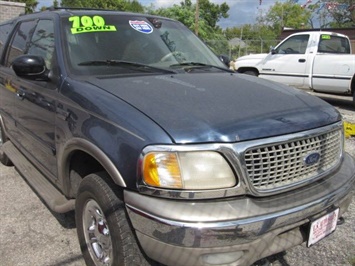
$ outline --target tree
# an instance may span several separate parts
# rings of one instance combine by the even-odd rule
[[[220,5],[211,3],[209,0],[199,0],[199,30],[198,34],[201,38],[205,40],[209,40],[221,37],[222,33],[222,29],[218,26],[217,27],[217,22],[222,18],[227,18],[228,16],[229,6],[225,3]],[[175,4],[171,7],[167,8],[160,8],[156,10],[152,6],[147,9],[148,13],[154,14],[167,17],[172,18],[181,22],[193,31],[195,27],[195,15],[196,5],[192,4],[192,0],[184,0],[179,5]]]
[[[172,6],[168,8],[160,8],[155,10],[153,6],[152,8],[154,9],[148,10],[148,14],[149,13],[174,19],[179,21],[188,27],[192,30],[194,27],[194,10],[192,6],[191,1],[187,0],[184,1],[186,2],[181,2],[180,5],[175,4]]]
[[[311,11],[305,8],[291,0],[287,0],[289,1],[283,3],[277,2],[272,6],[270,8],[268,12],[263,16],[259,14],[258,21],[259,23],[271,26],[279,35],[284,27],[289,27],[297,29],[302,28],[307,28],[311,27],[310,19],[311,17]]]
[[[220,5],[211,3],[209,0],[199,0],[200,8],[200,18],[204,19],[207,23],[207,24],[213,28],[215,28],[218,21],[223,18],[227,18],[229,17],[228,13],[229,9],[229,7],[225,2]]]
[[[28,13],[33,13],[35,11],[38,4],[39,3],[35,0],[19,0],[17,1],[13,1],[16,2],[24,3],[26,4],[25,11],[26,15]]]
[[[53,3],[52,7],[53,6],[55,8],[59,7],[59,2],[56,0],[54,0]],[[40,9],[40,11],[44,11],[48,9],[50,7],[46,6],[42,6]]]
[[[275,46],[277,42],[278,35],[271,26],[260,24],[246,24],[240,27],[227,28],[224,32],[225,35],[229,41],[230,55],[233,59],[243,55],[251,53],[268,53],[270,49],[270,46]]]
[[[220,19],[228,17],[229,6],[225,3],[220,5],[211,3],[209,0],[199,0],[199,9],[198,32],[198,36],[205,41],[208,46],[217,54],[225,53],[228,48],[228,44],[221,28],[216,24]],[[192,4],[192,0],[183,0],[179,5],[175,3],[172,7],[155,9],[153,5],[146,9],[147,13],[168,17],[179,21],[189,28],[190,30],[194,31],[195,27],[195,18],[196,4]]]
[[[313,12],[314,20],[318,20],[321,28],[330,27],[338,28],[339,27],[354,27],[355,23],[355,7],[354,0],[338,0],[335,2],[331,2],[320,0],[307,7]]]
[[[138,2],[138,0],[105,0],[62,0],[61,2],[61,6],[64,7],[76,7],[81,8],[79,7],[94,8],[103,9],[118,10],[123,11],[142,12],[144,11],[144,7]]]

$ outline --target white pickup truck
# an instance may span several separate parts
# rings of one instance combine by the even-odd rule
[[[307,31],[293,34],[288,37],[271,50],[270,54],[259,54],[244,56],[237,59],[235,63],[235,68],[238,72],[258,76],[262,78],[268,79],[299,88],[311,89],[315,91],[340,94],[352,95],[355,106],[355,80],[354,76],[355,68],[355,55],[352,54],[350,41],[348,37],[344,35],[331,32],[321,31]]]

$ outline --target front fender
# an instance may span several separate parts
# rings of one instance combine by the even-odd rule
[[[59,163],[60,167],[59,172],[60,180],[66,180],[68,181],[63,183],[69,182],[69,177],[68,179],[70,164],[70,158],[73,153],[78,150],[84,152],[88,154],[97,160],[103,167],[111,177],[116,184],[122,187],[126,187],[126,184],[122,176],[116,167],[105,153],[99,148],[89,141],[81,138],[73,138],[68,141],[64,146],[62,152],[59,157]]]
[[[259,72],[260,72],[258,66],[267,56],[267,54],[259,54],[255,55],[250,55],[241,57],[236,60],[235,65],[235,69],[239,72],[243,69],[255,69]]]

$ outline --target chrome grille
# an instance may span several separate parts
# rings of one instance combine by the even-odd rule
[[[288,186],[309,180],[331,169],[337,165],[340,159],[342,151],[342,135],[341,128],[337,130],[313,136],[286,142],[259,147],[250,149],[245,152],[245,160],[249,179],[253,187],[259,192],[264,192],[275,189],[281,189]],[[305,162],[306,157],[310,154],[315,152],[319,153],[319,159],[315,164],[307,165]]]

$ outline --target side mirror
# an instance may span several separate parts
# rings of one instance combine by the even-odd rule
[[[219,59],[229,68],[230,61],[231,61],[229,57],[226,55],[219,55]]]
[[[271,54],[277,54],[277,50],[276,52],[275,48],[272,47],[270,50]]]
[[[23,55],[14,59],[12,63],[12,67],[15,72],[17,76],[28,79],[35,80],[45,81],[49,80],[49,71],[46,66],[44,59],[42,57],[34,55]]]

